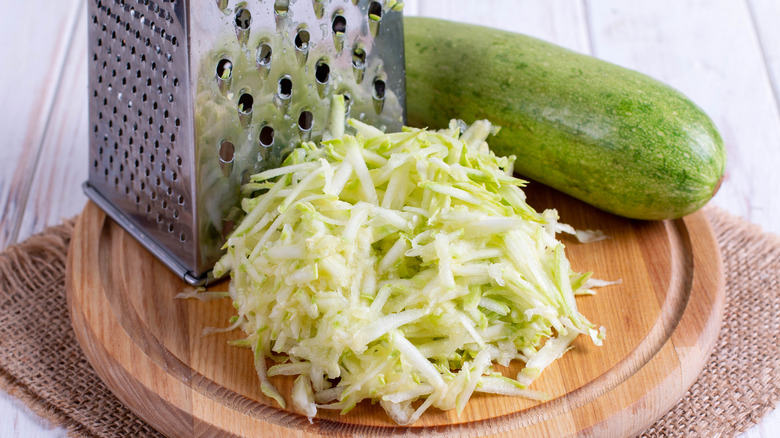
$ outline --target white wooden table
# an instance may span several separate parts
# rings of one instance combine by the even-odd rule
[[[709,113],[723,135],[729,154],[726,179],[712,203],[780,235],[780,170],[780,3],[776,0],[642,0],[638,1],[598,0],[406,0],[406,14],[432,16],[476,23],[529,34],[648,74],[680,89]],[[87,177],[87,82],[86,0],[45,0],[37,2],[4,1],[0,29],[0,127],[3,141],[0,145],[0,249],[79,213],[87,201],[79,186]],[[66,436],[65,430],[51,427],[7,394],[0,394],[0,437]],[[780,408],[776,410],[743,436],[755,438],[780,436]]]

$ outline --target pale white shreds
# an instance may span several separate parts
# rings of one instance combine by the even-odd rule
[[[591,288],[608,284],[572,270],[555,233],[566,232],[588,241],[603,236],[595,232],[582,233],[559,221],[555,209],[538,213],[525,202],[524,181],[511,176],[514,157],[497,157],[487,148],[486,137],[496,130],[485,120],[468,127],[456,120],[442,132],[405,128],[402,132],[387,134],[353,119],[348,122],[355,135],[339,135],[319,145],[308,143],[293,151],[282,167],[253,176],[244,193],[260,189],[241,204],[247,216],[227,242],[227,253],[215,267],[215,275],[231,273],[230,294],[238,315],[234,321],[248,336],[231,344],[252,348],[263,393],[285,405],[285,400],[267,378],[276,375],[297,375],[290,402],[293,408],[311,419],[320,408],[347,412],[364,399],[376,400],[399,425],[413,423],[430,407],[461,412],[475,391],[545,400],[546,394],[527,388],[545,367],[566,352],[580,333],[600,343],[604,333],[578,312],[575,295],[589,293]],[[493,363],[507,364],[519,358],[527,364],[515,380],[494,373]],[[277,362],[267,369],[267,357]]]
[[[203,302],[206,302],[223,299],[230,298],[230,293],[226,291],[206,291],[205,288],[198,287],[196,288],[188,288],[183,290],[174,297],[177,299],[196,299]],[[213,327],[204,328],[201,333],[201,336],[209,336],[213,334],[233,331],[241,325],[240,317],[235,316],[230,326],[221,328]]]
[[[299,375],[294,382],[291,396],[293,409],[307,417],[311,423],[314,416],[316,415],[317,407],[315,403],[313,391],[311,387],[311,383],[306,375]]]
[[[480,379],[475,391],[479,392],[497,394],[522,397],[535,400],[543,401],[549,399],[549,395],[543,392],[525,389],[524,386],[515,380],[500,376],[482,376]]]
[[[604,287],[612,285],[621,284],[622,280],[611,281],[589,278],[585,283],[584,287],[588,288],[599,287]]]
[[[230,293],[226,291],[225,292],[217,291],[206,291],[201,288],[190,288],[184,290],[176,295],[175,298],[180,299],[196,299],[205,302],[222,299],[230,297]]]
[[[222,328],[208,327],[203,329],[201,335],[203,336],[207,336],[218,333],[223,333],[232,331],[240,327],[243,321],[239,318],[236,319],[230,326]]]

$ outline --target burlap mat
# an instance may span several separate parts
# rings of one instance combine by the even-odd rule
[[[66,252],[74,223],[69,223],[51,228],[0,254],[0,387],[22,401],[38,414],[56,424],[66,427],[72,436],[95,437],[131,436],[136,437],[159,436],[157,432],[137,417],[112,394],[93,371],[79,347],[69,321],[64,288]],[[708,208],[707,214],[712,223],[723,255],[726,274],[726,303],[724,324],[713,354],[700,377],[677,405],[642,435],[647,437],[696,436],[733,436],[751,427],[780,401],[780,237],[764,233],[758,228],[715,208]]]

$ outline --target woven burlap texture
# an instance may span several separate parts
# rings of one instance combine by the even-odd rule
[[[42,417],[67,428],[72,436],[97,437],[131,436],[136,437],[159,436],[157,432],[127,409],[99,379],[80,350],[69,320],[64,287],[66,254],[73,222],[48,229],[20,244],[9,247],[0,257],[0,388],[21,400]],[[648,437],[705,436],[733,436],[756,424],[764,414],[775,407],[780,399],[780,237],[764,233],[757,227],[715,208],[708,208],[707,212],[721,249],[726,275],[726,305],[723,326],[713,353],[699,378],[676,406],[641,435]]]

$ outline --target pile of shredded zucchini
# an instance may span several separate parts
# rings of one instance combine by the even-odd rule
[[[589,274],[573,273],[556,232],[576,233],[570,226],[558,223],[555,209],[538,213],[525,202],[524,181],[511,176],[514,158],[496,157],[484,142],[493,128],[483,120],[468,127],[457,121],[441,132],[407,128],[403,132],[387,134],[355,120],[348,120],[356,135],[344,135],[335,122],[334,138],[319,145],[306,143],[291,154],[283,166],[254,175],[244,189],[246,193],[262,193],[241,202],[246,215],[226,244],[227,252],[215,269],[216,275],[231,273],[230,294],[237,312],[233,327],[240,327],[248,336],[232,344],[252,348],[263,392],[284,407],[286,402],[267,377],[296,374],[291,401],[296,410],[312,418],[319,409],[337,409],[346,414],[363,399],[377,401],[398,424],[413,424],[429,406],[461,412],[474,391],[544,399],[547,395],[527,388],[546,366],[562,355],[579,334],[588,334],[598,346],[604,334],[578,312],[575,295],[590,292]],[[515,359],[526,363],[519,375],[509,378],[492,371],[492,363],[507,365]],[[576,232],[581,240],[595,237],[587,232]],[[277,363],[267,369],[266,357]]]

